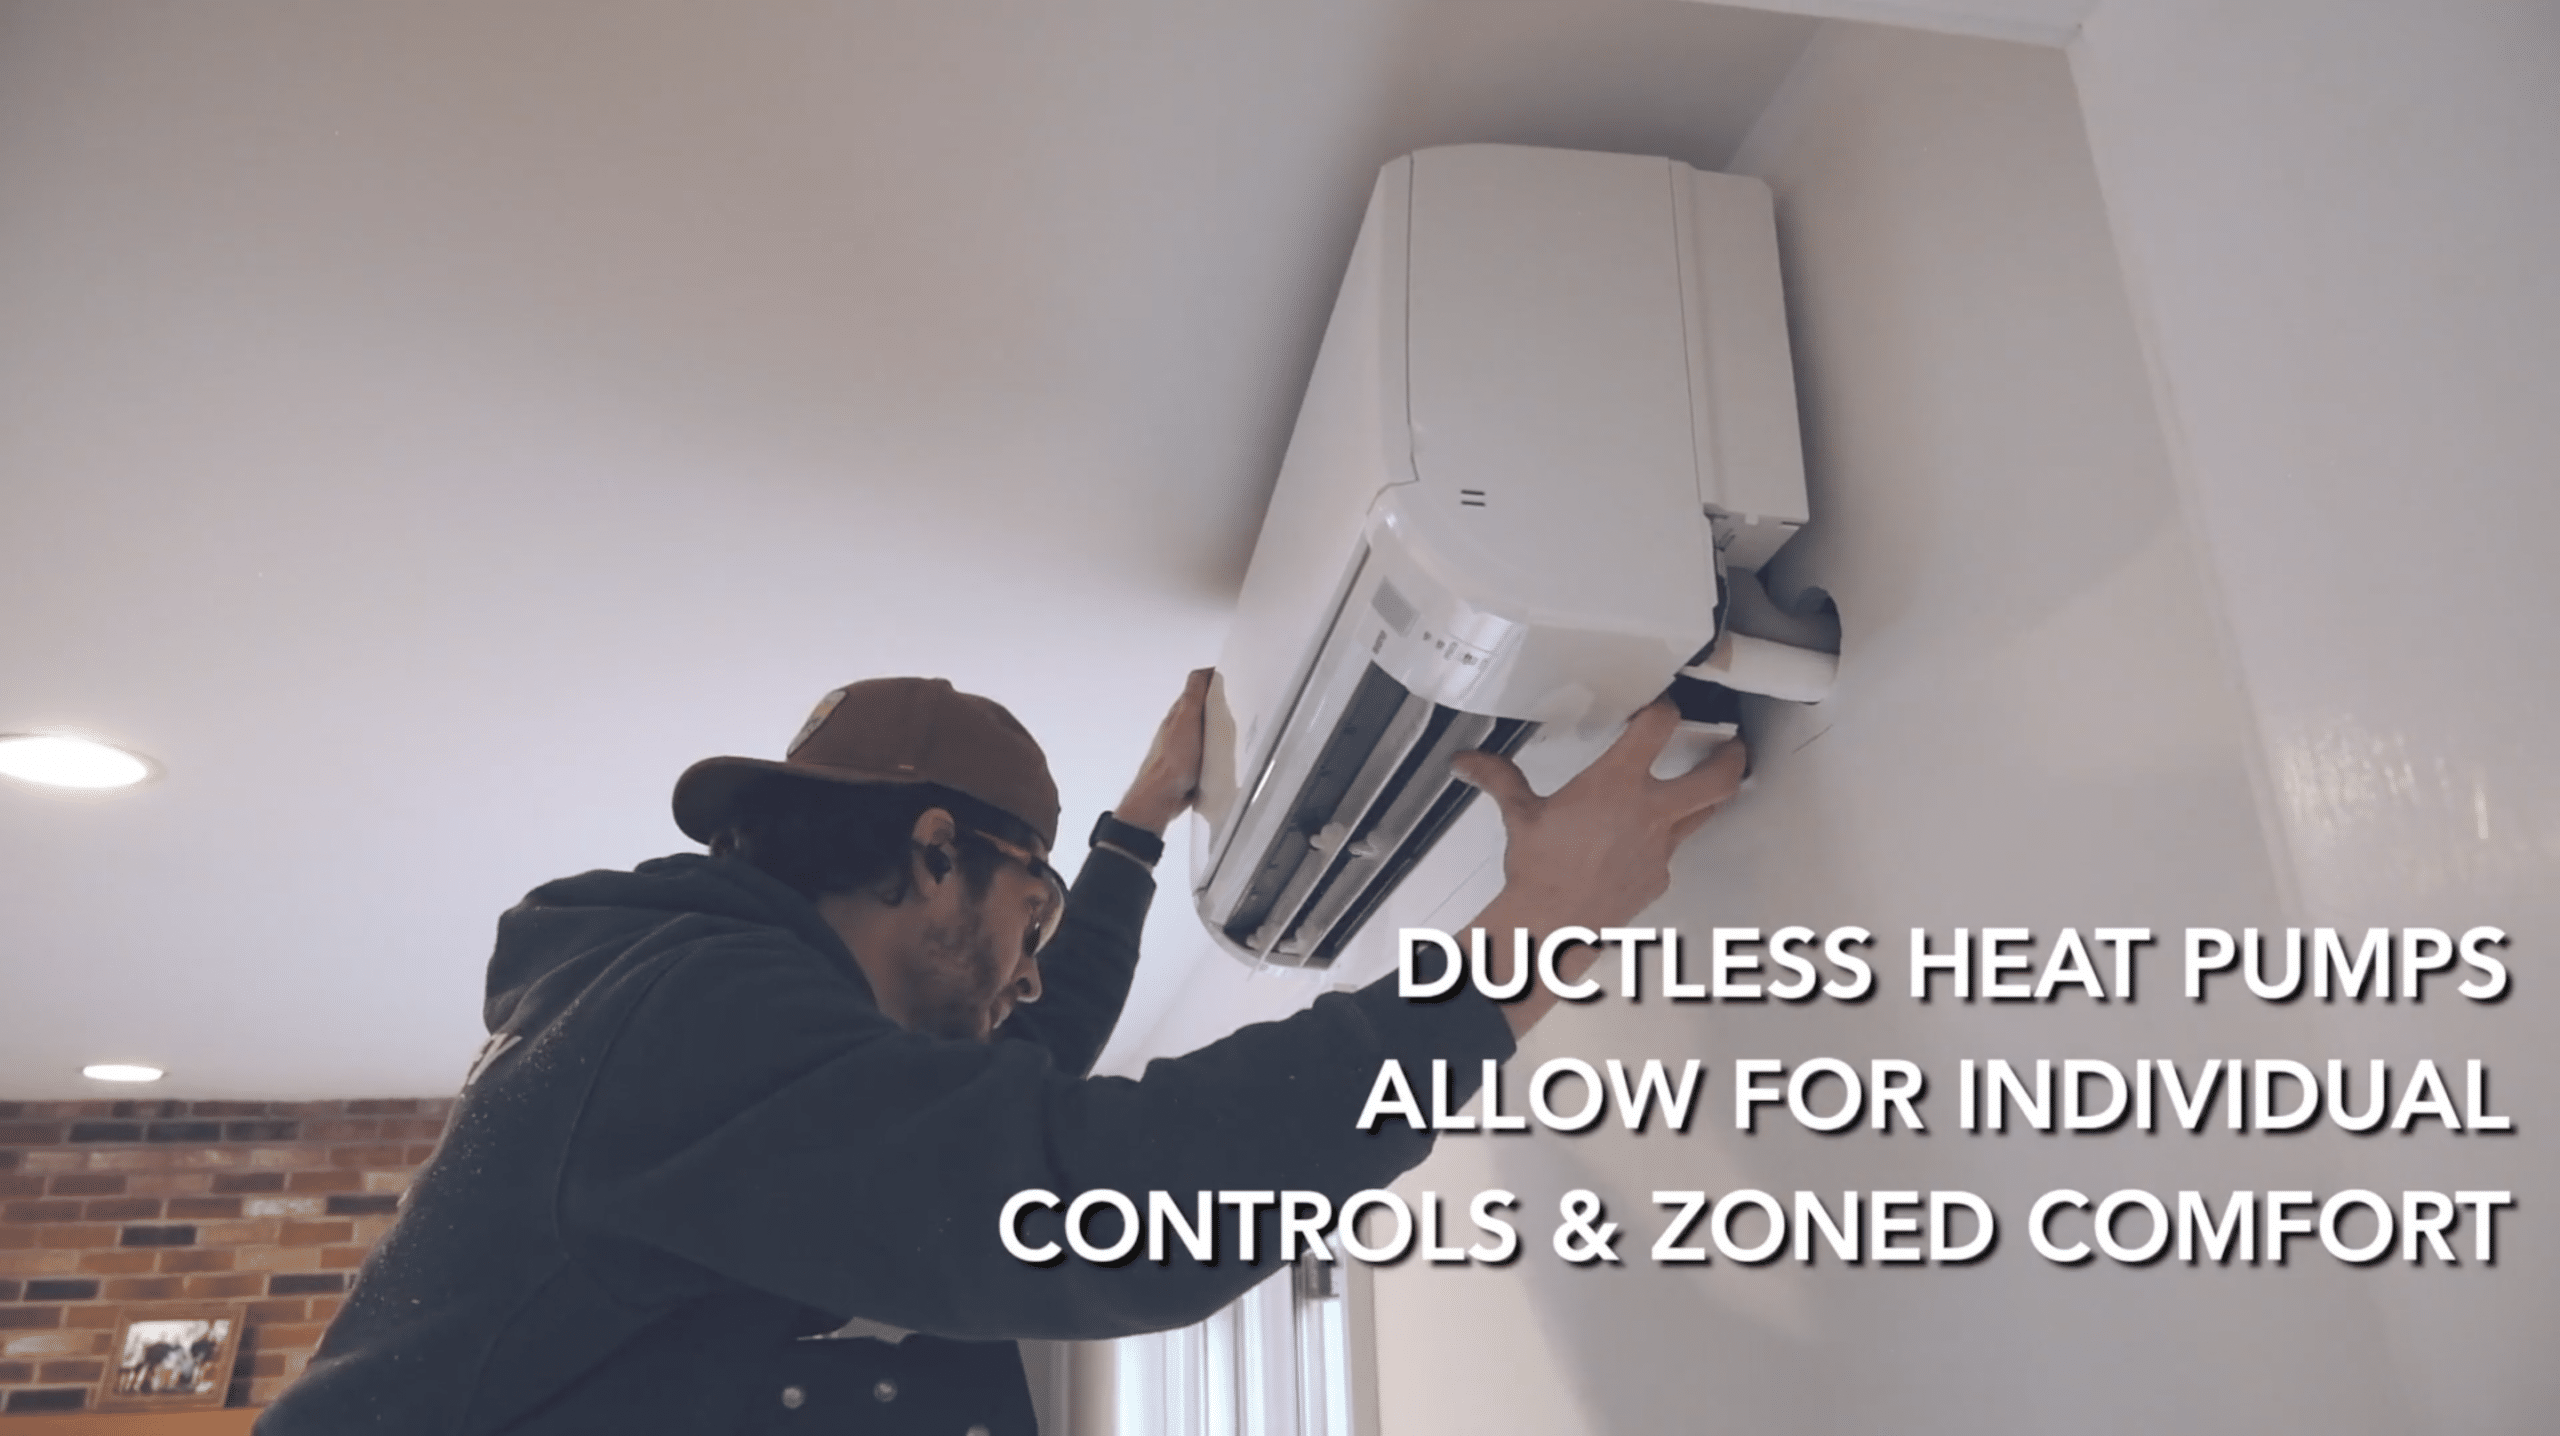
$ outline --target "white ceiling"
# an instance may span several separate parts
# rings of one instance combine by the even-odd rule
[[[1664,0],[1269,0],[1265,3],[460,4],[355,7],[248,0],[217,7],[0,0],[0,732],[80,730],[133,745],[166,766],[156,784],[112,799],[0,790],[0,1097],[102,1094],[76,1068],[103,1059],[166,1065],[166,1096],[344,1096],[449,1091],[476,1043],[479,970],[494,915],[541,879],[677,849],[666,788],[694,757],[776,751],[821,690],[870,673],[936,672],[1004,699],[1050,744],[1074,827],[1112,798],[1184,667],[1211,659],[1375,166],[1420,145],[1482,139],[1659,153],[1714,167],[1728,156],[1810,35],[1811,20]],[[1186,940],[1178,898],[1150,941]]]

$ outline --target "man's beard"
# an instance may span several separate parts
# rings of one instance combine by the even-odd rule
[[[982,904],[971,906],[964,921],[927,926],[921,937],[923,954],[910,995],[911,1028],[936,1036],[981,1041],[992,1035],[988,1026],[992,1004],[1004,981],[1005,969]]]

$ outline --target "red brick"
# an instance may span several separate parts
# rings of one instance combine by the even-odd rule
[[[286,1378],[258,1378],[247,1383],[245,1398],[239,1396],[240,1388],[236,1383],[232,1395],[226,1398],[229,1405],[267,1406],[271,1404],[278,1398],[289,1383]]]
[[[404,1164],[413,1167],[423,1164],[433,1155],[435,1148],[433,1143],[421,1143],[408,1146],[404,1151]]]
[[[50,1194],[59,1197],[121,1196],[127,1189],[128,1178],[122,1175],[87,1173],[64,1174],[50,1179]]]
[[[249,1271],[286,1272],[313,1270],[321,1267],[321,1251],[317,1248],[292,1248],[264,1245],[242,1250],[239,1254],[238,1269]]]
[[[85,1272],[112,1275],[153,1272],[158,1261],[175,1254],[175,1250],[157,1253],[152,1250],[118,1250],[95,1250],[82,1253],[78,1260],[78,1269]]]
[[[101,1199],[88,1202],[81,1213],[82,1218],[89,1221],[112,1221],[117,1222],[158,1219],[161,1215],[162,1201],[157,1198],[127,1196]]]
[[[418,1117],[401,1119],[388,1119],[383,1122],[381,1135],[385,1138],[406,1141],[432,1141],[443,1136],[447,1120],[441,1117]]]
[[[198,1228],[197,1246],[220,1247],[270,1246],[274,1243],[279,1223],[272,1219],[248,1219],[237,1221],[219,1221],[202,1224]]]
[[[61,1224],[36,1227],[38,1245],[43,1248],[81,1250],[120,1245],[121,1228],[113,1225],[95,1224]]]
[[[95,1383],[104,1375],[104,1362],[92,1360],[84,1361],[47,1361],[41,1368],[38,1380],[47,1383]]]
[[[76,1154],[85,1168],[94,1171],[135,1172],[157,1172],[183,1165],[190,1150],[165,1147],[134,1147],[104,1150],[94,1150]]]
[[[51,1146],[61,1144],[68,1128],[62,1122],[15,1121],[0,1123],[0,1145],[21,1146]]]
[[[15,1228],[0,1226],[0,1250],[14,1250],[29,1249],[37,1246],[36,1229],[23,1227]]]
[[[262,1327],[268,1324],[302,1322],[311,1316],[306,1299],[284,1298],[250,1302],[246,1309],[247,1320],[253,1326]]]
[[[0,1221],[25,1224],[76,1221],[80,1219],[81,1204],[75,1201],[19,1200],[0,1205]]]
[[[63,1309],[59,1304],[38,1306],[14,1306],[0,1307],[0,1330],[51,1330],[61,1326]]]
[[[257,1334],[257,1343],[259,1351],[308,1351],[316,1347],[326,1328],[321,1323],[284,1323],[261,1327]]]
[[[160,1250],[156,1269],[163,1274],[216,1272],[232,1270],[236,1257],[236,1249],[174,1248]]]
[[[117,1325],[124,1309],[116,1305],[105,1303],[85,1303],[66,1307],[64,1325],[66,1329],[110,1329]]]
[[[120,1176],[114,1179],[126,1183],[124,1190],[129,1194],[139,1196],[199,1196],[209,1191],[215,1173],[167,1171]]]
[[[270,1170],[288,1170],[327,1166],[326,1148],[314,1145],[297,1144],[289,1146],[262,1146],[242,1149],[245,1159],[240,1165],[255,1169]]]
[[[22,1361],[0,1361],[0,1385],[11,1385],[24,1384],[33,1380],[34,1364]]]
[[[172,1225],[127,1225],[122,1228],[118,1245],[130,1248],[158,1248],[191,1246],[197,1243],[198,1228],[191,1224]]]
[[[186,1196],[170,1198],[167,1208],[167,1216],[171,1219],[213,1219],[239,1217],[242,1211],[242,1199],[235,1196]]]
[[[167,1157],[162,1167],[189,1170],[235,1170],[253,1165],[251,1150],[225,1146],[186,1146],[161,1149]]]
[[[282,1192],[285,1186],[285,1174],[274,1171],[216,1173],[212,1178],[212,1191],[217,1194],[262,1193]]]
[[[176,1099],[127,1099],[108,1103],[104,1111],[84,1112],[78,1115],[108,1117],[120,1120],[152,1120],[185,1117],[188,1113],[188,1102]]]
[[[333,1149],[330,1154],[330,1165],[341,1168],[366,1168],[389,1169],[404,1166],[405,1146],[396,1144],[341,1147]]]
[[[322,1297],[312,1299],[309,1314],[311,1319],[325,1324],[333,1320],[343,1306],[343,1297]]]
[[[15,1302],[37,1303],[48,1302],[79,1302],[94,1299],[98,1294],[98,1282],[83,1278],[41,1278],[22,1284],[15,1281],[0,1283],[0,1294]]]
[[[366,1246],[335,1246],[322,1249],[320,1266],[330,1270],[352,1270],[360,1267],[370,1248]]]
[[[350,1101],[346,1104],[346,1113],[351,1116],[405,1116],[417,1113],[421,1103],[415,1099],[369,1099]]]
[[[103,1296],[112,1301],[144,1301],[176,1299],[184,1293],[184,1283],[182,1279],[174,1277],[137,1277],[113,1279],[107,1282]]]
[[[352,1240],[353,1224],[350,1220],[288,1221],[282,1224],[278,1238],[279,1246],[323,1246]]]
[[[316,1296],[341,1294],[348,1283],[344,1273],[300,1272],[280,1272],[270,1280],[269,1295],[280,1297],[301,1295]]]
[[[24,1387],[7,1395],[6,1411],[11,1416],[36,1413],[66,1413],[86,1410],[90,1393],[86,1388],[74,1386]]]
[[[286,1375],[287,1357],[284,1353],[261,1350],[249,1361],[248,1368],[251,1375],[259,1377],[281,1377]]]
[[[44,1196],[47,1179],[35,1176],[0,1176],[0,1198],[13,1199]]]
[[[281,1104],[262,1102],[218,1101],[199,1101],[191,1104],[187,1115],[210,1118],[250,1118],[272,1116]]]
[[[79,1272],[81,1257],[79,1253],[66,1251],[13,1250],[0,1252],[0,1277],[40,1278],[73,1276]]]
[[[82,1357],[103,1352],[111,1340],[111,1333],[105,1331],[66,1330],[51,1332],[41,1332],[9,1338],[6,1351],[13,1357],[37,1356]]]
[[[293,1172],[288,1179],[287,1190],[298,1193],[355,1192],[362,1188],[361,1172],[340,1169]]]
[[[267,1278],[254,1273],[193,1276],[185,1279],[184,1294],[190,1300],[210,1300],[263,1295]]]

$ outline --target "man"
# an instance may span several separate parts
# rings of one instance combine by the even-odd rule
[[[933,679],[873,679],[828,695],[780,762],[718,757],[688,769],[674,792],[678,825],[712,850],[547,884],[502,918],[484,1012],[491,1032],[447,1131],[304,1376],[259,1422],[258,1432],[583,1433],[884,1430],[995,1436],[1034,1425],[1014,1338],[1099,1338],[1182,1325],[1214,1311],[1273,1270],[1242,1262],[1230,1207],[1215,1262],[1027,1265],[1004,1251],[996,1219],[1017,1191],[1312,1189],[1340,1198],[1387,1182],[1428,1154],[1428,1134],[1353,1126],[1384,1059],[1479,1073],[1555,1002],[1541,985],[1504,1007],[1470,991],[1436,1005],[1405,1002],[1386,982],[1150,1066],[1141,1080],[1088,1078],[1127,993],[1164,828],[1189,805],[1200,765],[1207,671],[1193,674],[1118,808],[1103,817],[1071,893],[1049,865],[1059,800],[1039,747],[1004,708]],[[1698,771],[1662,782],[1646,771],[1678,720],[1658,703],[1578,779],[1543,799],[1499,756],[1462,754],[1456,770],[1501,805],[1506,830],[1505,889],[1477,922],[1489,928],[1616,925],[1665,890],[1671,849],[1734,790],[1742,760],[1736,744]],[[1266,1210],[1256,1252],[1277,1248]]]

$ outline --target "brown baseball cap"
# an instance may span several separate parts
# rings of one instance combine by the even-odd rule
[[[728,825],[740,793],[765,773],[844,784],[935,783],[975,798],[1024,821],[1047,847],[1054,847],[1060,810],[1056,787],[1037,741],[1004,707],[986,698],[959,692],[945,679],[881,678],[849,684],[822,697],[781,761],[717,756],[692,765],[678,780],[672,797],[675,820],[686,836],[707,844]]]

